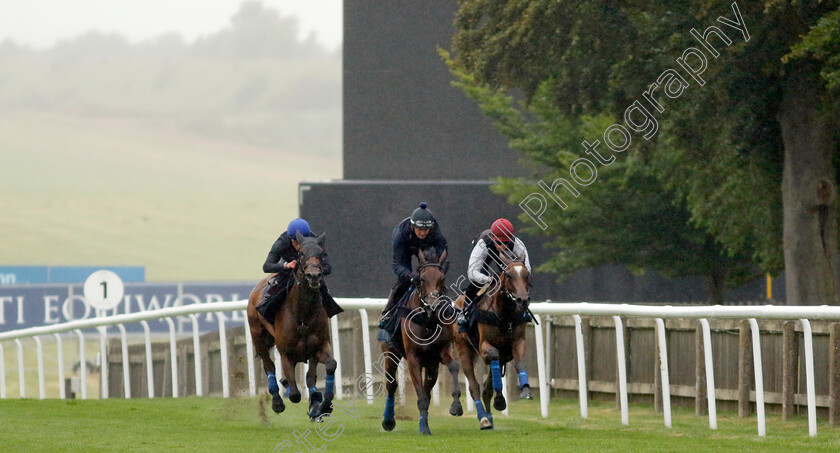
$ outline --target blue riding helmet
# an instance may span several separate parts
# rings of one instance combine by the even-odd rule
[[[310,227],[307,221],[300,218],[296,218],[289,223],[287,230],[287,234],[292,238],[296,238],[296,234],[299,232],[301,235],[305,236],[310,234]]]

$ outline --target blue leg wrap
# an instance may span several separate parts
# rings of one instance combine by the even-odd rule
[[[524,370],[518,373],[519,381],[519,385],[520,389],[524,387],[525,385],[529,385],[528,377],[527,372]]]
[[[386,397],[386,402],[384,414],[384,420],[394,420],[395,412],[395,398],[392,394]]]
[[[279,386],[276,379],[275,374],[269,372],[268,374],[267,372],[268,389],[270,394],[274,395],[279,394]]]
[[[315,386],[308,388],[311,398],[311,395],[317,392],[317,387],[313,387]]]
[[[325,379],[325,399],[328,401],[332,400],[335,392],[335,375],[327,375]]]
[[[490,365],[491,373],[492,374],[493,388],[495,392],[501,392],[503,388],[502,381],[500,365],[498,360],[493,360]]]
[[[488,415],[485,409],[481,400],[475,400],[475,404],[477,415],[478,420],[480,421],[480,420]]]

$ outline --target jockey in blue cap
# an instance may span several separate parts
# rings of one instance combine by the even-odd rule
[[[263,272],[277,274],[271,278],[262,302],[256,307],[266,320],[273,322],[274,316],[294,283],[294,274],[297,264],[298,252],[301,246],[296,239],[298,233],[305,237],[317,237],[311,230],[308,222],[300,217],[290,221],[286,231],[274,243],[263,265]],[[337,304],[327,290],[326,285],[321,285],[321,291],[324,305],[329,317],[343,311]],[[325,276],[331,274],[331,268],[325,251],[321,257],[323,265],[322,269]]]

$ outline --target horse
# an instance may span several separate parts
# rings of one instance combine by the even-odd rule
[[[501,367],[512,359],[519,378],[521,393],[520,398],[532,399],[523,360],[526,352],[525,325],[529,318],[529,271],[524,262],[524,254],[513,259],[500,254],[500,258],[504,267],[498,278],[498,286],[492,287],[481,296],[476,307],[478,320],[477,325],[477,343],[473,344],[468,333],[458,333],[458,325],[451,326],[464,373],[468,380],[470,395],[474,399],[481,430],[493,429],[493,419],[490,411],[485,409],[486,405],[489,409],[491,396],[496,393],[493,406],[496,410],[502,411],[508,406],[502,393],[502,378]],[[490,367],[483,393],[479,393],[479,384],[475,375],[475,359],[477,355]],[[463,304],[463,297],[459,297],[456,305]],[[484,405],[479,397],[483,397]]]
[[[461,394],[458,382],[459,363],[453,357],[452,335],[448,325],[454,321],[456,314],[449,301],[443,294],[445,290],[443,264],[446,258],[446,251],[438,260],[434,255],[434,249],[418,252],[419,266],[418,270],[419,280],[409,296],[406,307],[411,312],[400,320],[400,331],[405,358],[408,365],[409,373],[417,395],[417,406],[420,414],[419,421],[419,432],[424,435],[432,435],[428,423],[428,411],[431,391],[437,381],[439,364],[446,365],[451,375],[453,384],[452,391],[453,401],[448,412],[454,416],[462,416],[463,410],[459,399]],[[386,361],[387,390],[388,394],[382,424],[384,430],[391,431],[395,428],[394,407],[394,396],[398,383],[393,377],[399,364],[399,359],[404,355],[397,348],[389,346],[387,342],[381,342],[382,353],[391,360]],[[447,316],[447,307],[452,314]]]
[[[261,280],[251,291],[246,311],[252,340],[256,351],[262,361],[272,399],[272,410],[276,413],[284,412],[285,406],[275,375],[275,366],[269,353],[271,346],[275,345],[281,357],[283,373],[288,382],[283,382],[287,389],[287,396],[292,403],[298,403],[301,399],[294,370],[297,363],[308,361],[309,367],[306,376],[306,384],[310,394],[309,416],[311,420],[317,420],[321,415],[331,413],[334,394],[336,362],[332,355],[328,317],[323,305],[320,288],[323,283],[322,256],[324,249],[325,233],[318,237],[305,237],[297,233],[296,240],[300,245],[299,254],[294,272],[295,283],[282,306],[278,309],[272,323],[267,322],[255,309],[261,300],[263,292],[273,274]],[[323,363],[326,369],[325,390],[323,395],[316,390],[317,363]]]

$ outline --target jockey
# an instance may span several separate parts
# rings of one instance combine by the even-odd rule
[[[393,246],[393,253],[392,268],[398,279],[391,291],[380,321],[380,327],[384,326],[393,314],[392,308],[403,296],[414,280],[420,275],[412,269],[412,257],[416,257],[420,249],[434,247],[438,256],[442,256],[443,252],[447,250],[447,242],[441,231],[431,211],[427,210],[427,203],[421,202],[418,208],[413,211],[410,217],[406,218],[396,225],[392,232]],[[447,260],[443,265],[444,274],[449,266],[449,262]]]
[[[466,332],[469,317],[480,299],[479,292],[493,286],[491,282],[498,277],[503,267],[502,255],[508,259],[517,259],[520,255],[524,256],[524,263],[528,270],[531,270],[527,249],[522,241],[514,235],[514,228],[511,222],[504,218],[499,218],[492,224],[490,229],[484,231],[477,237],[469,259],[468,272],[470,283],[464,294],[465,298],[463,312],[458,316],[459,332]]]
[[[290,222],[286,231],[274,242],[263,266],[263,272],[278,274],[269,279],[267,288],[263,300],[256,308],[267,321],[272,322],[277,310],[285,299],[295,280],[294,274],[297,263],[297,258],[300,245],[296,239],[297,232],[306,237],[317,237],[310,229],[309,223],[305,219],[297,218]],[[322,285],[320,290],[325,308],[329,317],[343,311],[328,292],[326,285]],[[323,276],[329,275],[331,271],[331,266],[328,261],[327,253],[325,251],[321,256]]]

